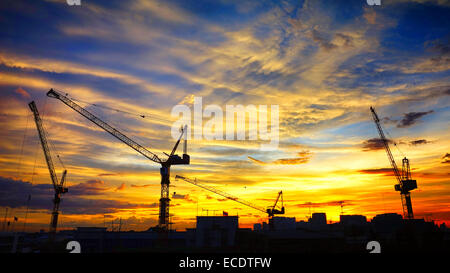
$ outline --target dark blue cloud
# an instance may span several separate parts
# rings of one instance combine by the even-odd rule
[[[100,214],[113,213],[123,209],[150,208],[158,208],[158,203],[133,203],[102,198],[98,197],[94,199],[90,199],[82,197],[88,195],[94,196],[95,195],[100,196],[106,189],[102,182],[97,180],[92,180],[69,187],[69,192],[62,197],[61,208],[64,214]],[[29,207],[33,210],[48,210],[52,209],[53,187],[49,184],[32,184],[28,182],[2,177],[0,177],[0,206],[4,207],[19,208],[26,207],[29,194],[31,197]]]

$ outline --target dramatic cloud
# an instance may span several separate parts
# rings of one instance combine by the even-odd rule
[[[46,204],[51,204],[51,200],[53,191],[53,186],[49,184],[42,184],[34,185],[28,182],[25,182],[20,180],[16,180],[0,176],[0,206],[19,207],[25,207],[28,195],[32,195],[33,203],[37,203],[37,208],[50,207],[44,205]],[[43,197],[48,198],[43,205],[42,201],[42,196]]]
[[[397,127],[402,128],[409,127],[413,125],[422,117],[426,115],[435,112],[432,110],[425,112],[412,112],[404,114],[404,116],[402,120],[400,120],[397,126]]]

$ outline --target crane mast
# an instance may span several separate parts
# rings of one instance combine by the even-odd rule
[[[67,172],[65,169],[62,174],[61,180],[59,182],[56,174],[51,156],[45,131],[44,130],[42,120],[40,117],[39,113],[34,101],[29,103],[29,107],[33,113],[40,140],[44,153],[50,175],[55,192],[53,202],[53,207],[51,220],[50,225],[50,239],[53,239],[56,233],[59,211],[59,207],[61,199],[61,195],[67,192],[68,190],[64,185],[65,180]]]
[[[110,134],[150,160],[157,163],[161,164],[160,172],[161,178],[161,194],[159,208],[159,216],[158,227],[164,231],[168,231],[169,219],[169,210],[170,200],[169,196],[170,174],[170,169],[171,165],[186,165],[190,163],[190,156],[184,153],[182,157],[174,154],[182,137],[187,131],[186,125],[181,131],[181,135],[167,160],[162,160],[155,154],[123,134],[119,131],[74,102],[69,98],[61,93],[51,89],[47,92],[47,96],[58,99],[71,108]],[[184,151],[186,151],[186,142],[187,136],[185,136]]]
[[[416,180],[412,180],[411,175],[409,161],[405,156],[402,161],[402,171],[400,172],[396,164],[392,154],[387,140],[382,129],[379,118],[373,107],[370,107],[371,113],[377,128],[387,154],[395,176],[398,182],[395,186],[395,190],[400,192],[402,203],[403,212],[403,216],[407,219],[413,219],[414,217],[411,200],[410,191],[417,188],[417,184]]]

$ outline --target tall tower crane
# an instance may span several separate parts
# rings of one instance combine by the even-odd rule
[[[198,182],[197,179],[192,179],[184,177],[185,176],[176,175],[175,180],[180,179],[184,181],[212,192],[231,200],[235,201],[244,205],[252,208],[264,213],[268,214],[269,218],[272,218],[276,214],[285,214],[285,209],[283,203],[283,195],[282,191],[279,192],[274,204],[274,205],[267,207],[269,208],[264,208],[253,204],[247,201],[229,194],[225,192],[204,184]],[[281,207],[279,208],[276,206],[281,198]]]
[[[404,218],[408,219],[412,219],[414,218],[411,200],[410,191],[417,188],[417,184],[416,180],[412,180],[411,175],[409,161],[406,157],[403,158],[402,163],[402,169],[400,173],[389,147],[388,141],[387,140],[382,129],[378,116],[373,107],[370,107],[371,112],[375,123],[387,154],[395,176],[397,180],[398,184],[395,185],[395,190],[400,192],[402,202],[403,214]]]
[[[141,154],[148,159],[161,165],[160,171],[161,177],[161,194],[159,206],[159,216],[158,227],[164,231],[168,231],[169,219],[169,208],[170,200],[169,196],[170,174],[170,169],[172,165],[186,165],[190,163],[190,157],[186,152],[187,136],[185,136],[184,146],[182,158],[174,153],[175,153],[182,137],[187,131],[187,125],[181,130],[181,134],[178,140],[174,146],[170,154],[165,154],[169,157],[165,160],[160,159],[156,154],[148,150],[119,131],[77,104],[65,95],[54,90],[50,89],[47,93],[47,97],[55,98],[59,100],[113,136]]]
[[[68,192],[68,188],[64,187],[67,170],[64,170],[62,174],[61,180],[58,180],[54,167],[50,152],[48,145],[47,139],[39,113],[34,101],[29,103],[29,107],[34,114],[34,118],[40,139],[43,150],[52,182],[55,192],[53,202],[53,209],[51,219],[49,232],[51,241],[53,239],[56,233],[59,211],[59,207],[61,199],[61,195]]]

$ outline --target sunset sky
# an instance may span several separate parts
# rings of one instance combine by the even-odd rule
[[[399,193],[394,190],[395,180],[369,109],[375,107],[390,140],[392,152],[399,167],[404,156],[410,159],[413,179],[417,180],[418,188],[411,193],[415,217],[450,224],[450,8],[447,1],[406,0],[398,1],[382,0],[382,6],[369,6],[365,0],[341,1],[267,1],[219,0],[215,1],[183,0],[176,1],[116,0],[105,1],[81,0],[81,6],[68,6],[65,0],[8,0],[0,2],[0,216],[2,223],[8,207],[7,219],[18,217],[17,230],[22,230],[28,195],[31,195],[26,230],[48,229],[53,193],[49,174],[32,115],[27,104],[34,99],[42,116],[53,150],[56,171],[59,177],[64,169],[55,156],[60,156],[68,172],[67,183],[70,191],[62,197],[60,227],[103,226],[121,218],[123,230],[145,230],[157,223],[160,182],[159,165],[150,161],[57,100],[47,97],[46,92],[51,88],[67,93],[81,105],[161,157],[172,149],[175,141],[171,136],[171,126],[177,118],[171,116],[172,108],[180,103],[192,107],[193,96],[202,97],[204,105],[279,105],[280,143],[276,151],[261,151],[259,141],[191,140],[187,145],[192,164],[171,167],[171,220],[177,230],[195,226],[195,215],[206,215],[204,208],[239,216],[240,227],[246,227],[267,220],[267,215],[174,178],[176,174],[198,179],[206,184],[264,207],[272,204],[278,192],[283,189],[287,217],[306,220],[310,212],[326,212],[328,220],[339,221],[342,200],[344,214],[362,214],[370,218],[381,213],[403,213]]]

